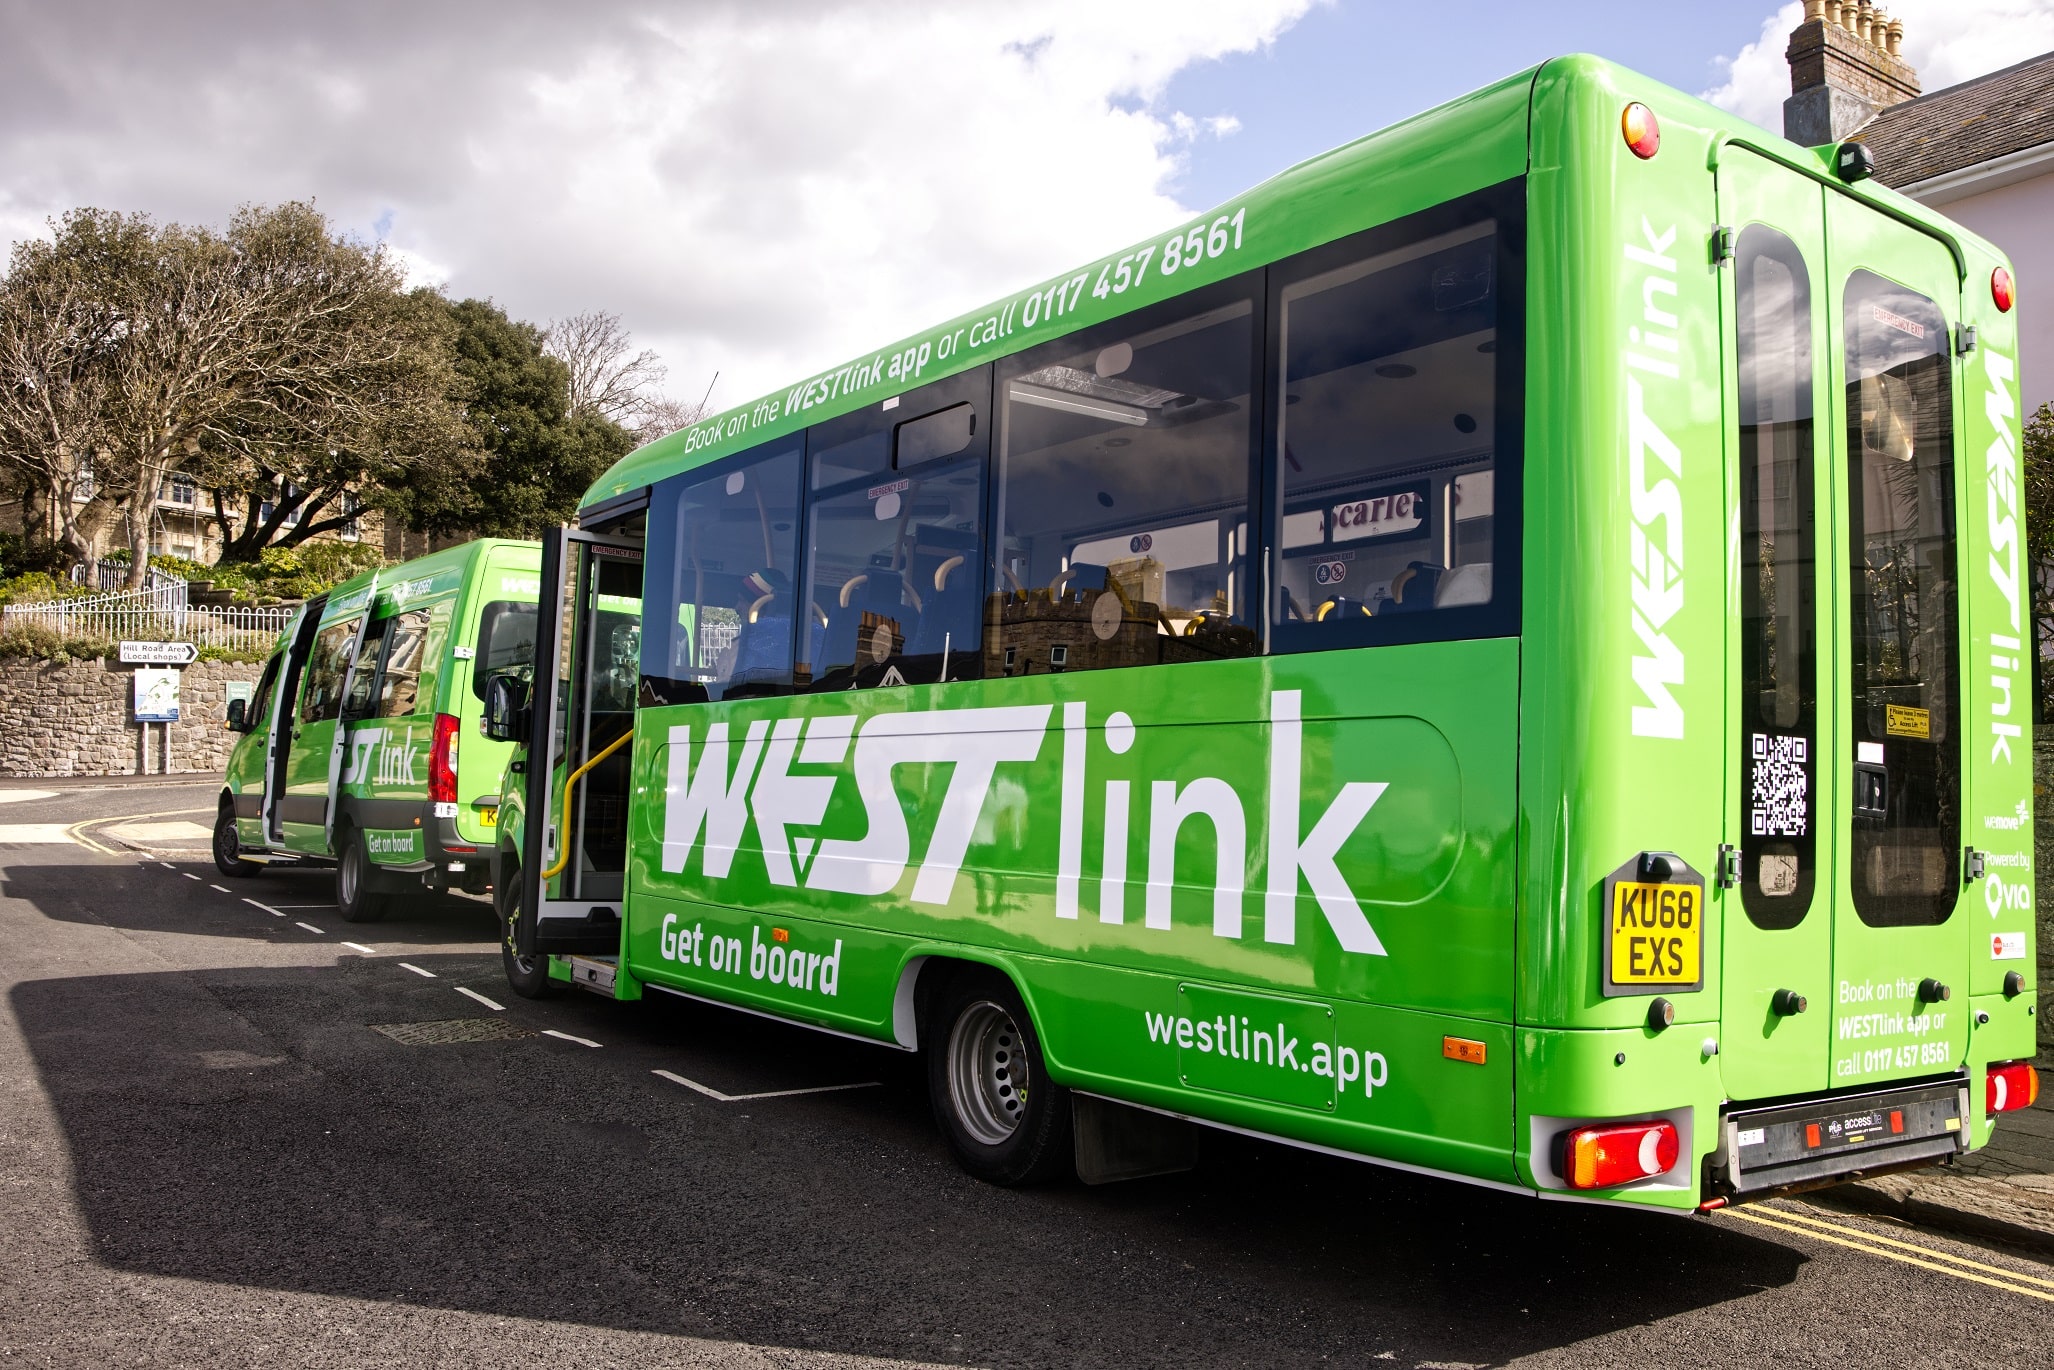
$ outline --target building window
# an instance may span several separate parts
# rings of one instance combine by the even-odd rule
[[[342,541],[353,542],[360,540],[361,528],[359,517],[361,506],[356,496],[351,492],[345,491],[342,496],[342,511],[345,517],[345,521],[338,530],[338,536]]]
[[[187,508],[195,507],[197,500],[197,487],[193,479],[187,475],[174,473],[163,484],[160,495],[161,500],[166,503]]]

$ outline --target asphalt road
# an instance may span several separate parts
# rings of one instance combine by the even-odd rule
[[[189,825],[210,820],[209,789],[123,786],[32,797],[0,789],[0,1363],[26,1365],[978,1364],[983,1365],[2045,1365],[2054,1359],[2054,1268],[1999,1250],[1795,1202],[1714,1217],[1660,1217],[1512,1197],[1211,1133],[1195,1173],[1097,1188],[990,1189],[957,1172],[932,1126],[916,1059],[679,1000],[616,1004],[583,994],[532,1004],[505,992],[485,906],[452,896],[370,927],[336,920],[327,873],[271,871],[246,882],[219,878]]]

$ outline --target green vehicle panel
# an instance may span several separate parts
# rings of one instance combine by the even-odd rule
[[[1717,1200],[1760,1137],[1743,1124],[1780,1100],[1824,1107],[1886,1086],[1960,1085],[1954,1129],[1985,1142],[1984,1069],[2034,1050],[2027,616],[2021,585],[2015,317],[1991,302],[1997,251],[1928,210],[1688,96],[1591,57],[1565,57],[1295,168],[1187,226],[641,448],[594,485],[575,532],[545,544],[566,588],[536,729],[549,754],[502,798],[504,850],[547,875],[509,934],[526,951],[611,954],[617,998],[657,986],[914,1049],[922,968],[939,958],[995,965],[1017,984],[1057,1082],[1186,1117],[1499,1186],[1562,1193],[1556,1137],[1592,1120],[1666,1119],[1682,1140],[1675,1167],[1595,1197],[1674,1209]],[[1005,483],[1050,412],[1183,448],[1188,463],[1243,461],[1251,490],[1170,521],[1075,537],[1052,564],[1012,522],[1037,492]],[[1346,367],[1359,385],[1468,378],[1452,429],[1413,439],[1404,404],[1361,411],[1435,458],[1352,486],[1310,438]],[[1383,278],[1400,334],[1367,360],[1307,360],[1322,291]],[[1134,356],[1207,330],[1242,330],[1253,362],[1202,398],[1148,378]],[[1114,510],[1125,436],[1051,478],[1072,505]],[[921,646],[964,564],[983,609]],[[783,633],[785,675],[741,669],[759,624]],[[1660,116],[1660,151],[1640,156],[1621,134],[1631,101]],[[1210,607],[1169,587],[1222,546]],[[625,641],[640,643],[640,690],[623,676]]]

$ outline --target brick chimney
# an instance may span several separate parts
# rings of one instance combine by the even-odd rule
[[[1794,92],[1784,104],[1784,134],[1793,141],[1809,147],[1846,140],[1881,110],[1917,97],[1921,90],[1915,70],[1901,56],[1903,25],[1866,0],[1806,0],[1804,21],[1792,32],[1786,53]]]

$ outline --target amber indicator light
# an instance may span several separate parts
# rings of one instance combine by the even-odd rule
[[[1480,1041],[1444,1035],[1443,1044],[1443,1054],[1445,1058],[1472,1064],[1483,1065],[1486,1061],[1486,1044]]]
[[[1660,148],[1659,124],[1653,112],[1643,104],[1635,102],[1627,105],[1622,113],[1621,122],[1622,135],[1630,150],[1643,160],[1652,158]]]

